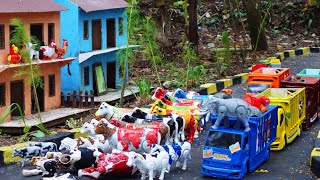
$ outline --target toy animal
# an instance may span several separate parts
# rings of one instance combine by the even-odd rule
[[[149,174],[149,180],[153,180],[153,179],[156,175],[156,173],[160,173],[160,175],[159,179],[162,180],[164,179],[165,171],[168,170],[169,160],[169,154],[164,151],[160,151],[162,152],[151,154],[145,154],[145,156],[142,155],[135,152],[128,152],[128,161],[126,164],[130,167],[134,165],[135,164],[137,168],[138,168],[142,175],[141,179],[145,179],[146,178],[146,174]]]
[[[68,49],[68,41],[65,39],[63,39],[63,44],[62,48],[55,47],[55,57],[56,55],[58,59],[62,59],[63,57],[63,55],[65,55]]]
[[[41,153],[41,148],[37,146],[28,146],[30,147],[26,147],[18,149],[13,149],[13,152],[12,157],[14,157],[18,156],[22,158],[23,158],[22,162],[22,166],[23,168],[26,159],[30,159],[34,156],[39,156],[43,153]]]
[[[263,113],[264,113],[269,110],[268,109],[267,107],[270,103],[270,99],[269,98],[265,96],[257,97],[250,96],[250,97],[243,98],[243,100],[249,104],[258,108]]]
[[[90,167],[95,164],[95,163],[97,160],[95,153],[99,153],[98,152],[102,153],[102,151],[97,148],[93,147],[78,147],[80,148],[76,148],[69,150],[60,157],[59,161],[62,165],[71,169],[82,169]]]
[[[171,137],[175,136],[173,134],[175,126],[174,122],[172,120],[172,132],[171,134],[170,127],[165,123],[167,122],[159,122],[141,123],[129,123],[115,119],[111,119],[110,122],[112,124],[117,127],[122,128],[134,129],[141,128],[149,128],[158,131],[161,135],[162,142],[163,140],[165,144],[169,144],[170,142]],[[170,120],[172,119],[168,119],[168,121]]]
[[[42,170],[43,174],[42,172],[42,177],[55,177],[57,176],[57,172],[56,170],[58,167],[57,163],[55,159],[49,159],[40,161],[39,160],[36,164],[37,168],[38,169]]]
[[[102,152],[111,152],[111,147],[110,149],[109,141],[107,140],[103,140],[101,141],[97,139],[89,139],[80,137],[77,139],[77,143],[76,147],[96,147],[102,150]]]
[[[154,114],[147,113],[138,108],[135,108],[131,116],[127,115],[123,116],[122,121],[128,122],[131,123],[141,123],[141,119],[143,123],[148,122],[155,122],[153,121],[161,122],[165,122],[170,128],[170,141],[172,144],[172,138],[174,138],[174,142],[177,143],[185,140],[184,130],[185,128],[185,120],[181,117],[178,115],[161,116]],[[174,137],[171,136],[172,132],[174,135]],[[141,118],[139,119],[136,118]]]
[[[51,60],[53,55],[54,55],[56,46],[56,42],[55,44],[54,40],[51,40],[51,42],[49,46],[42,46],[41,45],[40,50],[43,54],[43,55],[42,59],[45,60]]]
[[[29,143],[29,146],[37,146],[41,148],[41,154],[44,155],[48,152],[57,152],[58,150],[56,143],[50,142],[39,142],[35,143]]]
[[[196,95],[200,95],[200,94],[194,91],[190,91],[186,92],[179,88],[173,93],[173,95],[174,97],[184,99],[192,99],[192,97]]]
[[[198,134],[201,130],[198,122],[201,117],[198,113],[200,113],[199,109],[198,107],[190,106],[166,106],[165,105],[166,109],[159,107],[159,103],[154,103],[152,107],[151,108],[151,112],[152,114],[165,115],[169,115],[176,114],[180,116],[185,120],[185,124],[184,129],[188,134],[188,141],[191,142],[197,137],[196,130]]]
[[[187,170],[187,163],[191,158],[191,154],[190,156],[191,150],[191,143],[187,142],[178,142],[180,143],[169,145],[163,145],[165,146],[158,145],[156,144],[152,145],[151,154],[163,151],[168,153],[169,155],[169,161],[168,173],[170,170],[171,166],[173,162],[176,162],[176,167],[180,167],[181,163],[183,164],[182,166],[182,170]]]
[[[150,152],[152,143],[153,144],[160,144],[161,140],[161,134],[157,131],[153,129],[147,129],[149,128],[141,129],[133,129],[119,128],[111,124],[110,122],[106,121],[100,121],[97,125],[95,131],[98,134],[102,134],[104,135],[106,139],[108,139],[111,146],[119,150],[125,151],[146,152],[146,153]]]
[[[161,98],[162,96],[163,98],[166,94],[170,96],[173,96],[173,92],[170,92],[161,88],[162,87],[157,87],[157,90],[156,88],[155,92],[151,98],[153,99],[151,100],[155,100],[154,101]]]
[[[21,56],[18,54],[19,52],[18,46],[17,48],[13,43],[10,49],[10,54],[7,55],[7,58],[10,63],[14,64],[18,63],[21,59]]]
[[[215,123],[212,127],[213,129],[217,129],[220,124],[221,120],[229,116],[237,117],[237,119],[241,121],[244,124],[246,132],[251,130],[250,129],[249,124],[246,119],[248,117],[257,116],[261,115],[261,111],[257,108],[253,106],[251,106],[246,102],[240,99],[235,98],[229,99],[223,99],[212,97],[206,104],[203,109],[204,113],[202,115],[210,114],[214,115],[218,115],[218,117]],[[210,116],[205,116],[208,117]]]
[[[62,140],[60,145],[59,148],[60,151],[64,151],[72,149],[77,147],[77,140],[67,137]]]
[[[93,119],[90,123],[86,122],[83,125],[80,131],[80,133],[85,134],[85,133],[89,133],[89,138],[93,139],[104,140],[104,139],[103,135],[99,134],[96,134],[95,131],[95,127],[96,125],[99,121]]]
[[[26,45],[26,49],[29,51],[30,55],[30,59],[32,60],[33,58],[38,59],[39,59],[39,52],[34,50],[33,45],[35,45],[30,42],[29,41]]]
[[[44,157],[40,156],[34,156],[31,158],[31,162],[33,165],[37,165],[35,164],[39,161],[41,161],[49,159],[56,159],[56,160],[60,158],[62,155],[62,153],[60,152],[47,152],[45,156]]]
[[[128,160],[127,152],[123,152],[114,150],[111,154],[105,153],[96,153],[98,160],[94,167],[92,166],[88,168],[78,170],[78,175],[79,177],[86,176],[90,176],[97,179],[100,177],[98,176],[104,175],[102,176],[109,175],[110,177],[119,176],[125,176],[134,174],[137,170],[136,168],[128,167],[126,164]]]
[[[94,114],[96,118],[104,117],[108,119],[109,121],[111,118],[115,118],[120,119],[125,115],[130,113],[123,111],[119,108],[112,106],[105,102],[103,102],[99,107],[95,114]]]

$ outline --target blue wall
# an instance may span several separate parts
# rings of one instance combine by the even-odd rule
[[[97,19],[101,19],[102,27],[102,49],[106,49],[106,39],[107,35],[106,24],[106,19],[115,18],[116,30],[116,47],[126,45],[127,41],[127,19],[124,8],[120,9],[104,10],[92,12],[87,13],[79,8],[76,4],[73,3],[68,0],[54,0],[58,3],[69,9],[61,12],[60,17],[60,22],[61,32],[60,41],[63,42],[62,39],[67,39],[69,43],[68,51],[64,57],[77,57],[70,65],[71,77],[68,73],[68,67],[66,66],[61,69],[61,87],[63,93],[72,93],[73,90],[79,91],[80,90],[92,90],[92,75],[93,77],[92,69],[92,65],[100,62],[103,66],[105,79],[106,81],[106,63],[108,62],[115,61],[116,59],[115,51],[113,52],[97,55],[94,56],[88,59],[84,62],[80,64],[78,59],[79,53],[89,52],[92,51],[92,20]],[[85,87],[83,83],[83,69],[86,65],[90,67],[90,85]],[[88,24],[89,38],[85,41],[83,37],[84,31],[83,24],[84,20],[88,20]],[[119,77],[119,63],[117,60],[116,67],[116,84],[119,89],[121,82],[121,77]],[[123,16],[123,23],[124,31],[123,35],[119,35],[119,24],[118,18]]]

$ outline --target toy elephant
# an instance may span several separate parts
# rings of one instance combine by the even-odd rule
[[[203,109],[201,109],[202,113],[202,115],[206,115],[207,113],[207,121],[209,117],[208,114],[217,115],[218,115],[218,117],[215,123],[212,127],[213,129],[217,129],[222,119],[226,117],[237,117],[238,120],[242,121],[245,127],[245,132],[250,131],[250,128],[248,123],[246,119],[248,117],[257,116],[261,115],[261,111],[257,108],[253,106],[251,106],[246,102],[240,99],[235,98],[227,99],[222,99],[214,97],[213,97],[205,104]]]

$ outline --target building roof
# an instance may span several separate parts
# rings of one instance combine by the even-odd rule
[[[104,10],[113,9],[123,8],[127,7],[127,2],[123,0],[69,0],[76,4],[85,11],[88,12],[96,11],[100,10]]]
[[[68,9],[64,7],[63,6],[56,3],[52,0],[1,0],[0,11],[0,13],[17,13],[36,12],[54,12],[66,10]]]

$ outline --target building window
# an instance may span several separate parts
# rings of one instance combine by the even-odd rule
[[[0,107],[3,106],[7,105],[6,104],[6,98],[5,100],[6,95],[5,94],[6,90],[5,83],[1,83],[3,84],[0,84]]]
[[[30,24],[30,35],[37,38],[41,43],[42,44],[44,44],[44,37],[43,28],[44,30],[43,26],[44,28],[43,24],[39,23],[40,24]]]
[[[11,40],[14,34],[15,28],[15,27],[10,25],[9,28],[10,36],[10,40]]]
[[[123,35],[124,31],[123,19],[124,18],[120,17],[118,19],[118,25],[119,35]]]
[[[84,86],[88,86],[90,82],[89,79],[89,66],[85,67],[84,68]]]
[[[88,20],[85,20],[84,23],[84,40],[87,40],[89,37],[88,22]]]
[[[55,75],[54,74],[52,75],[47,76],[49,77],[49,97],[54,96],[55,96]]]
[[[0,49],[5,49],[5,32],[4,25],[2,24],[0,24]]]
[[[51,42],[51,40],[55,40],[55,28],[54,23],[49,23],[48,26],[48,46]]]

